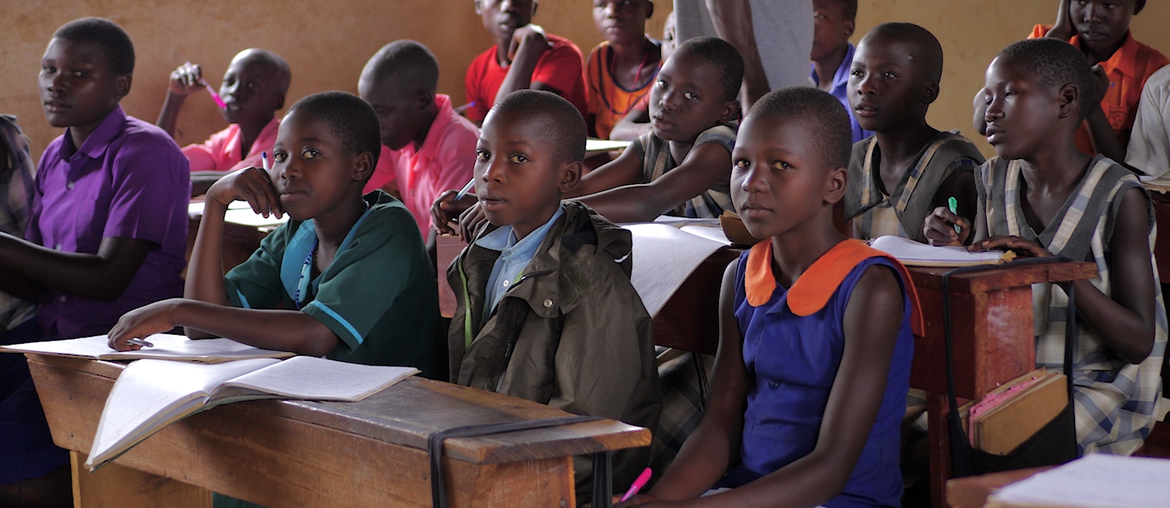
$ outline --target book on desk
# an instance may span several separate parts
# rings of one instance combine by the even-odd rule
[[[161,360],[140,360],[128,365],[115,383],[104,406],[86,465],[92,472],[168,425],[197,412],[218,405],[237,401],[276,398],[340,401],[358,401],[419,372],[415,368],[360,365],[307,356],[298,356],[284,361],[268,358],[251,359],[217,364],[186,363]]]
[[[0,351],[14,353],[28,353],[43,354],[100,360],[114,360],[159,359],[212,363],[258,358],[287,358],[295,355],[290,352],[261,349],[224,338],[193,340],[181,335],[167,334],[155,334],[146,338],[153,346],[131,351],[116,351],[109,347],[107,335],[70,339],[18,344],[0,347]]]

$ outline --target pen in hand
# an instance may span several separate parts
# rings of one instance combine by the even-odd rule
[[[620,498],[619,502],[625,502],[638,493],[643,486],[648,482],[652,474],[652,469],[648,467],[643,470],[643,471],[631,485],[625,494]]]
[[[948,207],[950,212],[954,214],[958,215],[957,206],[957,201],[955,197],[949,197],[948,200]],[[957,223],[953,225],[956,234],[960,233],[961,229]]]
[[[475,182],[474,176],[455,196],[454,201],[457,201],[463,198],[473,187]]]
[[[127,343],[133,345],[137,345],[143,347],[155,347],[152,343],[142,339],[136,338],[127,339]]]

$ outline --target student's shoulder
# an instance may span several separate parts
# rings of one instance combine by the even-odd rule
[[[405,225],[413,226],[416,231],[417,226],[412,215],[402,202],[381,190],[376,190],[363,197],[370,211],[358,230],[359,235],[373,233],[387,234],[396,232]]]
[[[581,52],[579,47],[569,39],[550,33],[545,33],[546,37],[551,44],[549,51],[552,52],[563,52],[570,51],[574,53],[580,58]]]
[[[1158,50],[1153,47],[1139,41],[1135,40],[1136,50],[1135,61],[1137,68],[1136,70],[1144,81],[1156,72],[1170,64],[1170,59]]]
[[[153,151],[157,151],[161,154],[182,156],[180,149],[172,137],[160,128],[150,123],[132,116],[127,115],[125,125],[121,135],[122,140],[121,147],[139,147]]]

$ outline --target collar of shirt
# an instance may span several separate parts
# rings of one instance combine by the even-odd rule
[[[1128,77],[1133,78],[1137,76],[1136,62],[1138,50],[1138,45],[1136,40],[1132,36],[1131,32],[1127,29],[1125,40],[1120,48],[1113,53],[1110,58],[1099,63],[1107,75],[1112,73],[1116,70],[1122,73]],[[1068,41],[1076,47],[1080,48],[1079,40],[1079,36],[1075,35]]]
[[[423,161],[432,161],[438,157],[440,148],[442,133],[446,131],[448,125],[452,120],[452,116],[456,114],[452,108],[449,96],[442,94],[435,94],[435,101],[438,110],[436,116],[428,130],[426,138],[420,148],[416,151],[411,142],[398,151],[392,151],[395,160],[399,160],[399,155],[405,155],[410,162],[408,169],[408,180],[405,187],[411,190],[415,188],[416,173],[424,166]]]
[[[519,279],[523,269],[529,264],[554,223],[564,214],[564,206],[561,205],[547,222],[522,239],[517,239],[511,226],[500,227],[476,241],[476,245],[491,250],[500,251],[500,255],[495,262],[487,284],[484,318],[485,322],[506,291]]]
[[[78,153],[83,153],[90,158],[97,159],[102,156],[115,136],[121,132],[121,128],[127,117],[122,107],[118,104],[99,124],[97,128],[88,136],[82,146],[78,148],[73,146],[73,140],[70,132],[72,127],[67,130],[60,146],[59,156],[63,160],[68,161]]]
[[[834,75],[833,82],[833,95],[837,96],[840,90],[842,97],[846,89],[851,67],[852,60],[855,52],[855,46],[851,43],[847,43],[847,50],[842,61]],[[810,64],[810,80],[814,86],[819,86],[819,80],[816,71],[815,64]]]
[[[293,300],[303,277],[301,275],[305,260],[315,245],[316,235],[314,222],[311,218],[301,222],[286,245],[283,255],[280,270],[280,278],[289,299]],[[370,212],[368,205],[366,210],[354,224],[335,253],[334,262],[338,259],[352,241],[357,231]],[[321,279],[322,271],[317,277],[312,279],[306,291],[302,291],[301,300],[306,303],[309,299],[309,295],[315,295]]]

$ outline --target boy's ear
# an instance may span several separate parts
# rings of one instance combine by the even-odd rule
[[[562,195],[567,194],[576,187],[580,180],[585,164],[581,161],[574,161],[565,164],[562,170],[562,177],[558,185],[558,188]]]
[[[733,100],[725,102],[721,111],[719,119],[720,123],[728,123],[737,119],[740,108],[740,104],[738,100]]]
[[[940,92],[940,88],[938,83],[931,82],[926,84],[923,93],[922,100],[924,104],[928,105],[933,103],[938,97]]]
[[[855,24],[855,20],[845,20],[843,24],[844,36],[846,40],[850,38],[854,33],[856,27]]]
[[[369,152],[361,152],[355,159],[354,165],[351,174],[351,179],[357,181],[365,183],[368,180],[374,169],[373,158],[373,154]]]
[[[847,168],[842,167],[831,170],[827,178],[826,191],[824,201],[829,204],[836,204],[842,200],[845,192],[847,181]]]
[[[482,15],[482,5],[481,0],[475,0],[474,5],[475,11],[477,15]]]
[[[534,18],[537,13],[538,7],[538,2],[537,0],[533,0],[532,5],[532,18],[533,16]]]
[[[1070,83],[1063,86],[1058,93],[1059,94],[1060,118],[1066,118],[1070,116],[1077,116],[1079,113],[1081,98],[1081,90],[1075,85]]]
[[[285,93],[277,94],[275,101],[274,99],[275,105],[274,112],[284,108],[286,97]]]
[[[435,101],[435,92],[432,90],[421,90],[418,94],[416,98],[420,110],[424,111],[432,105]]]
[[[131,89],[132,81],[132,74],[121,75],[115,76],[115,94],[118,101],[128,95]]]
[[[650,19],[653,15],[654,11],[654,3],[650,0],[646,0],[646,19]]]

